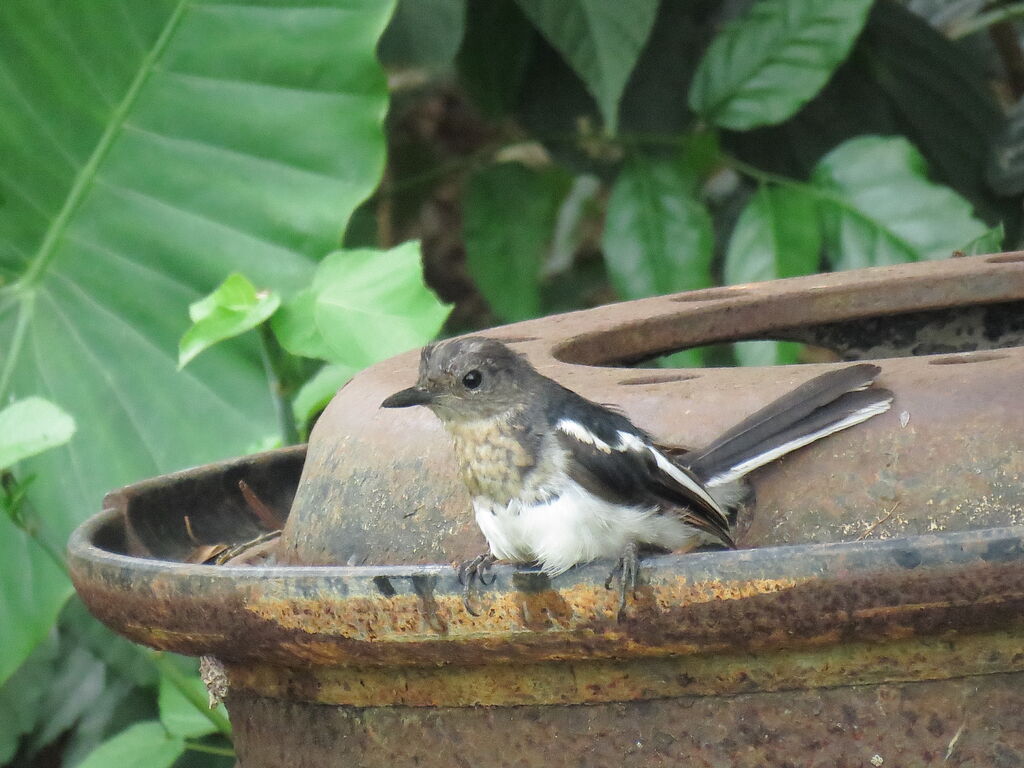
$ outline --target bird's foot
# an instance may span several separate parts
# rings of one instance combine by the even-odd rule
[[[624,617],[628,593],[636,598],[639,573],[639,548],[635,542],[627,545],[619,559],[606,580],[605,589],[611,589],[616,578],[619,582],[619,599],[617,619],[621,621]]]
[[[481,586],[489,586],[494,583],[497,576],[490,571],[497,559],[492,553],[484,553],[472,559],[463,562],[457,566],[457,576],[460,583],[464,586],[463,603],[467,612],[474,616],[479,616],[480,612],[473,607],[471,591],[474,584],[478,582]]]

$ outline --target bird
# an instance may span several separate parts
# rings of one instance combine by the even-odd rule
[[[458,565],[458,576],[465,588],[463,602],[469,612],[478,615],[469,598],[473,583],[492,584],[491,568],[498,561],[535,565],[552,578],[574,566],[605,558],[616,563],[604,585],[619,581],[619,618],[638,583],[640,553],[688,551],[707,543],[735,549],[729,516],[746,495],[741,479],[750,472],[808,444],[889,410],[894,393],[873,385],[881,369],[870,362],[848,365],[817,376],[752,414],[702,449],[681,453],[665,447],[614,407],[593,402],[537,371],[527,358],[495,338],[465,335],[423,347],[415,385],[392,394],[380,404],[385,408],[425,406],[437,416],[450,436],[477,523],[488,544],[488,551]]]

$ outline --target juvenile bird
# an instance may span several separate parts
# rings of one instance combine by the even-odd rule
[[[807,444],[888,410],[894,395],[886,389],[870,388],[881,369],[872,364],[856,364],[823,374],[762,408],[704,448],[675,459],[624,415],[581,396],[538,372],[525,358],[497,340],[480,337],[462,337],[427,346],[422,350],[417,384],[388,397],[381,406],[391,408],[424,405],[437,415],[452,437],[463,478],[471,496],[476,520],[491,550],[459,566],[459,578],[466,587],[465,606],[473,613],[468,592],[476,579],[485,584],[488,571],[496,560],[538,564],[547,575],[555,576],[575,565],[602,558],[618,558],[605,587],[619,577],[621,611],[628,591],[636,588],[640,550],[683,550],[708,541],[734,548],[728,513],[743,494],[736,482],[749,472]]]

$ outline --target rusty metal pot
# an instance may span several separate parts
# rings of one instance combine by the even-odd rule
[[[823,364],[767,369],[639,370],[621,365],[688,346],[745,338],[795,339],[831,349],[842,359],[880,359],[883,383],[898,395],[892,412],[786,458],[755,477],[757,505],[741,519],[741,551],[650,558],[640,595],[623,622],[616,622],[614,596],[603,588],[606,564],[582,567],[552,581],[528,569],[501,568],[480,617],[465,612],[449,563],[482,549],[443,434],[429,414],[380,412],[380,399],[413,380],[416,356],[396,357],[361,374],[336,397],[313,433],[307,456],[299,447],[146,481],[108,496],[106,510],[78,529],[68,548],[75,586],[96,616],[134,640],[181,653],[217,655],[226,665],[239,756],[242,766],[394,766],[911,765],[1024,763],[1024,651],[1019,630],[1024,597],[1024,507],[1021,388],[1024,378],[1024,254],[1000,254],[724,288],[622,304],[495,329],[547,373],[594,399],[616,403],[670,445],[697,446],[768,400],[823,370]],[[175,562],[200,540],[252,537],[252,519],[236,486],[241,478],[279,511],[291,507],[275,567],[212,567]]]

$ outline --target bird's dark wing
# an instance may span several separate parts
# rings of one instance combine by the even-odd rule
[[[655,504],[667,505],[686,522],[733,547],[726,513],[692,472],[676,464],[654,445],[648,437],[624,417],[587,401],[582,401],[560,409],[561,416],[554,422],[554,430],[560,445],[571,454],[567,469],[573,479],[593,494],[613,503],[634,505]]]

